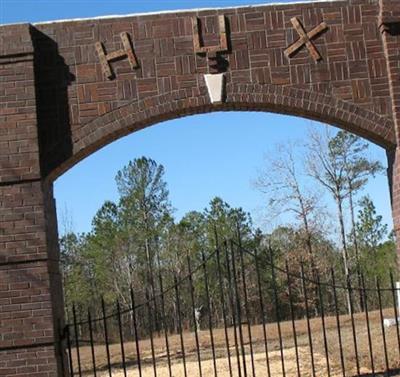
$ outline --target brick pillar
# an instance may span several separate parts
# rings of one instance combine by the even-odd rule
[[[396,150],[388,151],[389,173],[389,180],[391,192],[394,225],[397,242],[398,260],[398,264],[400,269],[400,147],[399,149],[400,141],[400,0],[380,0],[380,8],[379,27],[382,33],[390,85],[390,92],[392,100],[392,107],[397,143],[398,146]]]
[[[23,25],[0,27],[0,376],[61,376],[62,359],[59,355],[57,336],[59,332],[57,326],[62,320],[63,306],[62,289],[58,266],[58,248],[55,209],[51,184],[43,182],[41,175],[36,107],[34,57],[34,50],[31,38],[30,25]]]

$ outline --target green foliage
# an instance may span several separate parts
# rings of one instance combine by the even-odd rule
[[[162,288],[174,285],[174,278],[184,279],[188,272],[188,258],[194,270],[218,248],[221,253],[220,270],[216,258],[211,258],[207,263],[210,303],[215,318],[222,318],[222,304],[220,299],[219,284],[220,275],[225,285],[231,273],[228,266],[234,258],[237,264],[237,280],[242,282],[243,272],[247,283],[249,304],[254,320],[259,321],[259,294],[254,250],[258,252],[257,261],[263,267],[259,272],[263,283],[262,294],[268,307],[272,312],[274,299],[271,288],[275,283],[284,313],[289,312],[287,297],[288,280],[284,272],[287,261],[292,272],[299,275],[302,262],[308,275],[315,279],[317,271],[322,280],[329,281],[331,268],[338,272],[337,281],[345,281],[339,248],[326,235],[316,220],[309,229],[301,222],[276,228],[269,235],[254,227],[251,216],[242,209],[232,207],[220,197],[213,198],[205,210],[188,212],[179,222],[174,220],[163,166],[143,156],[130,162],[117,173],[116,181],[120,198],[117,203],[106,200],[93,218],[91,232],[87,234],[66,234],[60,240],[62,270],[67,308],[74,303],[80,315],[85,315],[88,306],[99,314],[101,298],[108,304],[114,304],[117,299],[125,309],[130,306],[130,287],[134,289],[137,302],[143,302],[148,297],[156,297]],[[393,240],[386,241],[387,229],[370,198],[366,197],[359,202],[360,208],[356,230],[361,252],[359,263],[369,285],[374,283],[375,276],[387,284],[387,269],[395,270],[396,254]],[[339,134],[330,143],[331,162],[336,164],[344,146],[353,148],[355,155],[365,150],[363,144],[345,134]],[[194,281],[194,300],[199,307],[206,307],[208,303],[204,272],[199,268]],[[365,171],[368,164],[357,158],[350,161],[354,171],[351,179],[355,192],[363,186],[368,176],[354,172]],[[299,279],[290,282],[295,306],[300,314],[304,315],[303,288]],[[189,289],[187,285],[181,287],[181,305],[186,316],[190,317],[191,298]],[[172,318],[176,317],[176,306],[172,291],[165,309]],[[318,310],[318,297],[311,283],[309,296],[311,309]],[[155,330],[159,329],[161,315],[158,300],[154,300]],[[271,268],[271,262],[281,271],[274,280]],[[343,187],[348,187],[348,180],[343,172]],[[238,245],[249,251],[240,255]],[[146,321],[145,316],[138,321]]]
[[[370,197],[364,196],[360,201],[360,209],[358,215],[358,220],[356,224],[357,237],[360,247],[360,260],[361,270],[369,284],[374,286],[376,277],[380,280],[382,284],[388,286],[389,282],[389,271],[396,272],[396,248],[393,240],[387,240],[388,228],[386,224],[383,225],[382,216],[377,215],[375,206]]]
[[[382,216],[376,214],[376,209],[374,204],[369,196],[365,196],[359,201],[360,209],[358,215],[358,221],[356,225],[357,235],[362,247],[367,250],[374,252],[387,235],[388,233],[388,226],[382,223]]]
[[[339,131],[329,142],[329,149],[330,159],[335,162],[338,168],[344,172],[343,183],[346,187],[347,191],[355,193],[364,188],[370,177],[373,177],[384,169],[379,161],[367,159],[366,153],[369,147],[369,144],[361,138],[345,131]]]
[[[329,192],[337,207],[337,218],[340,231],[339,236],[343,261],[342,266],[346,278],[353,279],[353,273],[357,275],[358,284],[361,284],[361,276],[360,265],[361,253],[359,239],[361,243],[369,241],[363,238],[371,235],[369,230],[365,229],[366,233],[362,234],[361,230],[357,229],[355,217],[355,205],[356,195],[365,187],[369,178],[384,170],[378,161],[372,160],[365,155],[369,145],[360,138],[345,131],[339,131],[334,135],[315,133],[311,135],[311,141],[309,145],[309,154],[307,162],[310,175]],[[346,229],[347,225],[345,211],[348,201],[351,222],[350,243]],[[350,299],[348,299],[347,307],[350,313]]]

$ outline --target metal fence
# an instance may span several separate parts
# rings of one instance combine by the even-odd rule
[[[95,315],[88,310],[86,318],[78,318],[75,308],[71,310],[72,322],[65,327],[63,345],[67,352],[66,375],[75,376],[201,377],[206,376],[224,377],[271,376],[375,376],[400,374],[399,288],[395,286],[393,276],[389,275],[384,288],[379,280],[366,279],[361,274],[355,279],[344,279],[339,273],[332,270],[323,274],[305,264],[293,265],[275,263],[275,252],[269,248],[263,251],[247,250],[239,244],[232,241],[225,243],[208,255],[201,254],[196,258],[187,257],[184,269],[175,270],[159,268],[156,289],[150,289],[150,285],[130,290],[130,303],[117,302],[111,307],[102,301]]]

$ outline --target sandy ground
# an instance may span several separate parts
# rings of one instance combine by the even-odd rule
[[[202,361],[202,376],[209,376],[230,377],[229,363],[227,358],[219,358],[216,360],[217,374],[214,373],[214,366],[212,360]],[[284,349],[285,369],[286,376],[297,376],[297,367],[295,349]],[[301,376],[312,376],[311,371],[311,361],[309,351],[307,347],[302,347],[298,349],[299,355]],[[283,376],[282,369],[281,355],[280,351],[269,352],[270,370],[272,376]],[[256,353],[254,357],[255,376],[268,376],[268,372],[265,353]],[[318,353],[314,353],[315,368],[318,372],[317,376],[327,376],[328,374],[326,367],[325,357]],[[200,377],[199,368],[197,361],[190,361],[186,363],[187,375],[191,377]],[[173,363],[170,374],[174,377],[185,377],[183,363]],[[166,363],[162,363],[162,365],[157,366],[157,377],[170,377],[169,373],[169,369]],[[146,366],[142,371],[142,377],[154,377],[154,372],[152,366]],[[232,366],[232,376],[239,376],[236,356],[231,358]],[[332,377],[337,377],[342,376],[339,366],[332,365],[330,370]],[[127,376],[139,376],[138,368],[127,368]],[[249,355],[246,360],[247,370],[247,375],[252,377],[252,366]],[[124,377],[124,372],[120,369],[113,370],[112,375],[116,377]],[[108,372],[101,372],[100,377],[109,377]],[[365,369],[362,373],[367,371]],[[244,374],[242,369],[242,375]]]
[[[215,373],[212,358],[210,333],[206,330],[199,332],[202,376],[230,377],[227,348],[226,347],[224,329],[215,329],[214,333],[217,373]],[[187,374],[185,376],[179,335],[168,335],[173,377],[200,377],[199,371],[194,333],[185,331],[184,338]],[[372,377],[368,337],[365,317],[362,313],[356,315],[356,337],[361,377]],[[345,370],[348,377],[357,376],[355,350],[350,316],[341,316],[340,320]],[[340,351],[335,317],[327,317],[326,323],[327,342],[331,377],[343,377],[340,360]],[[314,363],[317,377],[328,376],[321,320],[314,318],[311,322]],[[386,366],[379,312],[370,312],[370,325],[375,371],[384,371]],[[296,324],[296,329],[301,376],[312,376],[311,357],[306,321],[300,319]],[[281,327],[285,373],[287,377],[297,376],[297,367],[291,322],[282,322]],[[256,325],[251,327],[255,372],[256,376],[264,377],[268,376],[262,325]],[[276,323],[267,324],[268,347],[271,376],[283,377],[279,338]],[[400,350],[395,327],[386,330],[387,355],[390,368],[394,370],[390,376],[400,375]],[[157,377],[169,377],[165,339],[162,335],[154,338],[154,342]],[[148,339],[140,341],[142,377],[156,377],[153,370],[150,341]],[[127,376],[139,376],[139,374],[134,342],[126,342],[125,346]],[[121,348],[119,343],[110,345],[112,377],[124,376],[121,360]],[[97,376],[109,376],[107,364],[106,350],[102,344],[95,347]],[[80,355],[83,375],[93,377],[91,351],[89,346],[80,347]],[[228,333],[233,377],[239,376],[233,328],[229,328]],[[250,347],[247,324],[242,326],[245,346],[247,376],[253,377],[250,355]],[[76,369],[76,349],[73,353],[74,369]],[[390,317],[393,313],[389,310],[385,312],[385,317]],[[243,363],[241,358],[241,376],[243,377]]]

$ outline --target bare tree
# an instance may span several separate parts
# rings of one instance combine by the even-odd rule
[[[319,204],[321,196],[320,193],[306,186],[305,181],[307,177],[304,171],[304,162],[299,157],[299,145],[296,143],[288,143],[284,145],[277,145],[273,154],[274,157],[266,156],[266,164],[256,180],[255,185],[261,192],[267,195],[269,199],[268,204],[269,209],[274,216],[287,212],[294,214],[295,218],[301,225],[305,239],[305,245],[314,273],[316,268],[313,246],[313,234],[315,234],[317,225],[317,213],[321,208]]]
[[[368,143],[359,137],[345,131],[339,131],[330,141],[331,148],[335,153],[338,159],[342,159],[344,166],[344,172],[348,193],[348,199],[351,223],[351,229],[350,238],[352,242],[352,247],[355,253],[355,268],[357,273],[358,283],[361,287],[361,275],[359,249],[359,241],[357,236],[355,216],[355,195],[364,188],[367,183],[369,178],[384,170],[380,162],[369,158],[366,155],[369,145]],[[360,307],[363,311],[364,305],[362,295],[360,295]]]
[[[340,240],[342,251],[344,271],[347,280],[350,278],[349,260],[344,215],[344,204],[349,195],[346,172],[346,165],[343,159],[338,153],[336,146],[332,142],[332,136],[326,128],[322,133],[314,130],[309,130],[309,140],[307,144],[308,151],[307,160],[307,168],[309,175],[313,178],[329,192],[335,201],[337,208],[337,213],[340,231]],[[351,308],[349,295],[347,295],[348,309],[350,313]]]

